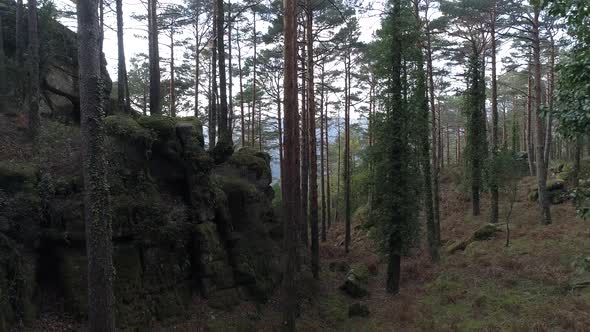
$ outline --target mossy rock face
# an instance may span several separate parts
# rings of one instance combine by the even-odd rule
[[[261,179],[268,180],[267,187],[272,179],[270,167],[270,155],[249,148],[241,148],[230,157],[228,163],[238,168],[247,173],[250,172],[254,175],[256,180]]]
[[[226,256],[224,247],[219,238],[219,234],[217,230],[217,225],[211,222],[203,223],[196,226],[195,235],[195,246],[198,251],[200,256],[203,260],[203,263],[213,262],[224,259]]]
[[[0,325],[4,324],[7,326],[18,321],[22,321],[25,323],[31,322],[35,317],[37,312],[37,307],[33,301],[37,288],[35,277],[36,275],[36,256],[28,252],[24,252],[19,248],[17,243],[0,233]]]
[[[38,181],[38,169],[33,163],[23,163],[8,161],[0,161],[0,189],[12,193],[20,191],[29,191],[33,190]]]
[[[82,318],[86,316],[87,312],[87,260],[85,254],[73,249],[67,248],[59,248],[57,254],[60,263],[58,271],[60,279],[59,282],[64,292],[64,297],[66,309],[78,318]]]
[[[141,127],[152,130],[157,136],[159,141],[163,141],[169,138],[174,136],[175,132],[175,127],[176,123],[175,119],[167,116],[142,116],[137,119],[137,121],[141,126]]]
[[[156,133],[149,128],[146,128],[142,126],[133,118],[127,115],[110,115],[105,118],[104,122],[107,134],[126,140],[140,142],[150,145],[156,138]]]

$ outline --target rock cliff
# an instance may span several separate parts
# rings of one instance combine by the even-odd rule
[[[229,308],[243,300],[265,301],[279,281],[279,245],[271,235],[278,226],[271,205],[273,193],[271,186],[270,159],[267,154],[245,149],[235,152],[227,162],[216,166],[203,147],[202,128],[197,119],[189,118],[145,117],[134,118],[115,115],[105,118],[109,138],[109,178],[113,226],[114,259],[116,272],[115,291],[117,302],[117,323],[120,329],[144,328],[154,320],[164,321],[181,317],[187,313],[194,297],[204,297],[209,306],[220,309]],[[0,164],[0,325],[9,326],[20,320],[27,322],[46,306],[62,303],[65,311],[83,320],[86,312],[86,268],[81,167],[76,127],[55,124],[41,135],[57,135],[51,144],[40,148],[41,154],[46,156],[47,163],[5,161]]]

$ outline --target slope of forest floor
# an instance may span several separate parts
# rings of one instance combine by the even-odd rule
[[[590,274],[587,269],[590,264],[590,224],[577,217],[571,202],[552,206],[553,225],[541,226],[536,203],[528,200],[528,191],[535,182],[535,178],[527,177],[521,180],[510,220],[510,246],[506,247],[506,231],[502,231],[490,240],[475,242],[462,251],[449,254],[447,248],[453,241],[465,238],[488,222],[488,197],[484,195],[481,217],[472,217],[469,202],[465,193],[447,177],[442,176],[442,245],[440,262],[432,264],[425,251],[417,251],[403,260],[402,287],[400,295],[392,296],[384,291],[386,263],[378,254],[360,219],[355,219],[351,252],[347,256],[343,251],[344,228],[342,224],[333,225],[328,241],[321,244],[322,262],[321,280],[318,286],[306,278],[300,285],[302,308],[297,324],[300,331],[474,331],[489,330],[518,331],[581,331],[590,326],[590,289],[573,289],[572,282],[582,280],[590,281]],[[231,313],[218,316],[209,312],[209,321],[204,329],[218,331],[277,331],[280,318],[279,295],[268,304],[260,307],[244,305],[237,308]],[[339,266],[364,267],[377,273],[369,277],[367,288],[370,295],[360,299],[352,299],[338,289],[345,279],[347,271]],[[365,304],[370,311],[369,317],[348,318],[349,306],[355,303]],[[501,222],[505,222],[509,203],[501,202]]]

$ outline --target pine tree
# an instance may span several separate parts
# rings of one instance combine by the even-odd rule
[[[116,0],[116,10],[117,32],[118,61],[117,91],[117,98],[119,110],[120,110],[126,113],[131,113],[131,105],[129,95],[129,88],[127,74],[125,53],[124,50],[124,42],[123,17],[122,0]]]
[[[149,55],[150,85],[149,93],[150,103],[150,115],[161,115],[160,85],[160,77],[159,52],[158,35],[159,31],[158,27],[157,0],[148,0],[148,33]]]
[[[295,0],[285,0],[284,27],[284,99],[285,125],[284,160],[285,182],[283,186],[283,198],[285,222],[284,243],[286,255],[283,279],[284,296],[283,303],[284,323],[283,330],[290,332],[295,332],[295,320],[297,305],[297,297],[295,279],[297,255],[297,245],[299,241],[297,237],[300,213],[299,198],[299,149],[299,138],[297,96],[297,56],[296,17],[297,4]]]
[[[104,110],[103,82],[101,76],[100,29],[98,18],[98,2],[94,0],[85,0],[78,3],[78,34],[79,38],[78,57],[80,80],[80,96],[83,172],[85,192],[84,199],[86,226],[86,239],[88,266],[88,317],[89,331],[104,332],[115,331],[115,303],[113,291],[114,268],[113,270],[111,217],[107,176],[107,166],[103,120],[105,115]]]
[[[39,55],[39,37],[37,11],[37,0],[28,0],[28,30],[29,52],[28,56],[29,88],[29,130],[31,137],[36,138],[38,134],[40,123],[39,105],[40,99],[40,86]]]
[[[416,127],[412,129],[411,120],[413,116],[412,106],[409,100],[415,95],[421,99],[425,97],[424,83],[419,87],[412,86],[407,77],[413,72],[410,62],[417,42],[416,23],[412,8],[400,0],[392,0],[390,13],[383,23],[382,28],[378,33],[376,51],[379,55],[375,64],[375,74],[385,85],[385,92],[381,96],[385,110],[385,114],[378,114],[375,123],[375,140],[373,154],[375,193],[375,223],[378,229],[375,233],[383,250],[388,256],[388,263],[386,279],[386,288],[389,293],[398,294],[400,285],[401,258],[413,244],[417,237],[419,227],[417,218],[416,187],[415,182],[417,169],[413,154]]]

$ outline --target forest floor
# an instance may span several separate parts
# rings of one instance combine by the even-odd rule
[[[484,195],[481,217],[472,217],[469,203],[461,189],[452,182],[449,176],[442,176],[442,237],[441,260],[433,265],[424,249],[402,260],[402,278],[400,295],[392,296],[385,292],[386,263],[379,255],[359,220],[355,220],[351,252],[346,256],[343,248],[344,228],[342,224],[333,225],[328,241],[321,244],[322,268],[319,285],[309,280],[301,280],[301,314],[297,321],[298,331],[577,331],[590,330],[590,289],[573,289],[572,280],[590,280],[590,224],[577,217],[570,201],[552,207],[553,224],[547,226],[541,225],[536,202],[528,201],[528,191],[536,182],[531,176],[520,180],[510,222],[510,246],[506,248],[506,232],[502,231],[490,240],[471,243],[465,250],[449,254],[447,248],[453,241],[466,238],[488,222],[489,198]],[[279,331],[280,314],[279,295],[268,304],[258,307],[243,305],[232,312],[216,317],[210,314],[206,330],[221,331]],[[370,275],[367,285],[369,296],[353,300],[338,288],[346,278],[347,269],[339,269],[340,265],[367,269],[377,273]],[[355,303],[365,304],[370,311],[369,317],[348,317],[349,306]],[[502,202],[500,209],[501,222],[505,222],[508,209],[508,202]],[[185,325],[177,330],[195,330]]]

